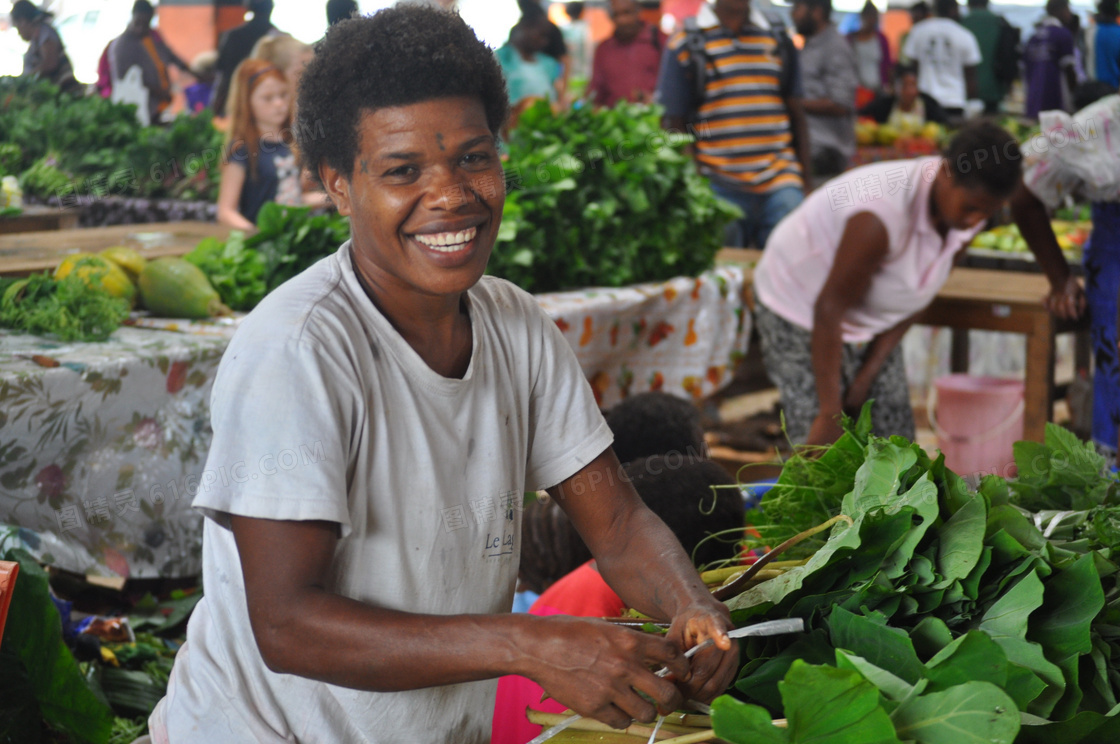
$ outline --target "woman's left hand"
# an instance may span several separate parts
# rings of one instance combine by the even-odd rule
[[[1080,281],[1075,276],[1069,276],[1063,286],[1059,287],[1052,286],[1050,294],[1042,301],[1044,305],[1051,313],[1060,318],[1068,320],[1074,320],[1078,318],[1084,313],[1086,305],[1086,297]]]
[[[712,606],[691,606],[673,620],[667,637],[684,651],[712,639],[712,644],[696,653],[689,661],[691,673],[689,679],[675,681],[686,698],[707,703],[725,691],[734,679],[739,660],[739,644],[726,634],[733,628],[726,605],[712,600]]]

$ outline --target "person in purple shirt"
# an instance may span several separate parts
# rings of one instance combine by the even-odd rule
[[[650,102],[657,86],[662,50],[666,39],[658,29],[643,22],[640,15],[641,8],[635,0],[611,0],[609,7],[610,15],[615,27],[614,34],[602,42],[595,51],[588,93],[598,105],[612,107],[621,100],[636,102]]]
[[[1036,26],[1036,30],[1025,46],[1023,54],[1027,92],[1025,114],[1031,118],[1037,118],[1040,111],[1055,110],[1069,111],[1072,92],[1077,87],[1077,77],[1075,65],[1074,38],[1067,26],[1071,12],[1068,0],[1048,0],[1046,7],[1046,15]]]

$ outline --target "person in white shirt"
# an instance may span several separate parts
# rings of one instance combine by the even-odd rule
[[[351,227],[351,241],[268,296],[243,322],[223,358],[212,393],[213,440],[195,507],[205,514],[203,572],[206,594],[191,619],[166,692],[149,721],[154,742],[385,742],[482,744],[489,739],[497,676],[516,673],[534,680],[565,706],[619,728],[673,710],[687,699],[711,700],[731,682],[739,659],[726,606],[712,598],[669,528],[642,504],[629,481],[620,479],[610,433],[571,349],[532,297],[505,281],[482,276],[500,226],[505,190],[496,137],[510,109],[500,69],[492,54],[457,14],[421,5],[405,4],[331,27],[303,75],[296,132],[301,153]],[[518,570],[522,496],[547,487],[591,549],[602,575],[628,605],[672,623],[667,636],[641,634],[598,620],[509,614]],[[684,651],[707,640],[715,643],[686,660]]]
[[[919,90],[934,98],[951,118],[964,116],[967,102],[978,98],[977,68],[983,59],[975,36],[959,22],[959,6],[956,0],[937,0],[935,5],[937,16],[925,19],[916,24],[908,34],[901,51],[901,56],[917,64]]]

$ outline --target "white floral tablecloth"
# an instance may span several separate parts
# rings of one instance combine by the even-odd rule
[[[16,540],[41,559],[66,570],[92,575],[140,578],[194,576],[201,572],[201,518],[189,505],[207,474],[202,472],[210,442],[209,395],[218,364],[237,321],[196,323],[138,319],[103,343],[69,344],[0,331],[0,524],[17,526]],[[725,267],[691,278],[614,290],[588,290],[537,296],[542,308],[553,318],[571,344],[603,408],[639,391],[662,390],[684,397],[702,398],[729,383],[734,363],[745,355],[751,322],[742,300],[744,275],[738,268]]]

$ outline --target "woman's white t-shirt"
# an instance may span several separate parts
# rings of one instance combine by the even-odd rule
[[[469,368],[462,379],[447,379],[431,370],[368,299],[355,276],[348,244],[271,294],[244,320],[221,362],[212,395],[213,440],[195,507],[204,512],[204,596],[193,615],[165,697],[151,719],[155,741],[165,731],[170,742],[458,742],[480,744],[488,741],[496,680],[385,694],[360,691],[269,671],[259,654],[250,625],[237,547],[228,525],[230,514],[277,520],[327,520],[341,525],[329,590],[378,607],[413,613],[501,613],[510,611],[519,562],[521,506],[524,492],[556,484],[577,473],[613,441],[574,355],[556,327],[529,295],[501,279],[485,277],[466,294],[474,341]]]
[[[902,161],[881,162],[848,171],[815,190],[773,230],[753,277],[755,295],[768,309],[801,328],[812,330],[815,304],[832,269],[843,234],[851,217],[864,211],[880,219],[888,234],[888,255],[873,277],[863,302],[846,313],[840,324],[844,343],[864,343],[928,306],[948,278],[955,257],[984,226],[983,222],[970,231],[951,230],[942,239],[930,215],[930,193],[941,159],[931,157]]]

